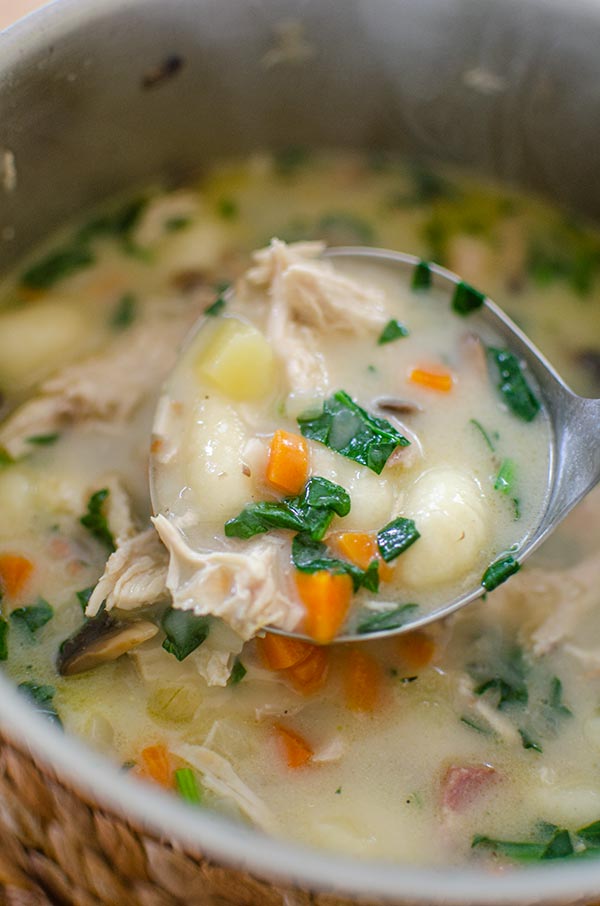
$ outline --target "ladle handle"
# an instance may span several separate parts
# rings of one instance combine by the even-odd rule
[[[583,398],[573,394],[567,387],[555,387],[554,414],[554,425],[556,441],[554,471],[556,477],[544,524],[544,535],[549,533],[567,514],[600,480],[600,400]]]

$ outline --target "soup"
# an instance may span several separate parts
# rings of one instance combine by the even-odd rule
[[[219,616],[245,639],[271,624],[286,630],[303,630],[319,643],[329,643],[344,629],[365,633],[393,627],[454,599],[483,580],[487,587],[502,564],[516,564],[513,555],[540,519],[547,481],[550,435],[547,420],[517,363],[518,395],[510,383],[499,394],[485,357],[518,363],[475,314],[482,299],[462,283],[456,293],[470,293],[471,304],[463,312],[440,290],[432,290],[429,267],[421,262],[403,285],[399,272],[355,261],[319,261],[320,245],[274,243],[255,255],[256,265],[240,280],[234,296],[200,325],[160,400],[153,444],[154,488],[160,513],[154,524],[169,553],[173,574],[167,586],[176,607]],[[225,588],[215,588],[217,573]]]
[[[0,654],[7,672],[47,716],[92,743],[139,779],[168,786],[196,807],[214,808],[272,834],[357,856],[423,864],[550,858],[589,853],[596,846],[600,803],[596,766],[600,742],[596,589],[600,564],[592,541],[600,523],[597,494],[585,501],[529,565],[487,597],[443,624],[393,639],[322,648],[305,641],[244,640],[224,622],[173,610],[167,588],[168,555],[149,519],[148,460],[155,406],[187,331],[207,308],[211,330],[233,317],[235,301],[221,304],[222,283],[238,279],[250,265],[250,253],[277,236],[284,241],[322,240],[330,244],[378,244],[444,263],[506,307],[578,391],[594,395],[598,386],[598,235],[542,203],[385,157],[294,153],[219,165],[188,191],[156,192],[113,206],[78,228],[67,230],[5,281],[0,326],[0,383],[4,392],[0,484],[0,573],[3,593]],[[508,420],[491,381],[489,409],[463,401],[460,457],[453,453],[452,469],[468,462],[498,526],[498,548],[479,551],[490,559],[521,540],[544,492],[548,466],[543,455],[530,462],[512,435],[536,425]],[[377,359],[367,363],[357,384],[350,355],[340,361],[331,391],[345,390],[364,404],[389,392],[382,376],[370,371],[407,354],[417,333],[417,300],[402,315],[411,334],[370,348]],[[372,514],[371,491],[352,532],[378,532],[394,511]],[[411,400],[426,409],[444,405],[434,390],[411,383]],[[244,490],[229,512],[219,512],[211,529],[237,516],[254,498]],[[268,424],[267,436],[279,428],[292,432],[305,407]],[[508,495],[494,487],[506,459],[515,462]],[[397,561],[399,565],[425,539],[425,532]],[[468,320],[454,319],[457,333],[470,331]],[[372,381],[372,397],[363,396],[363,381]],[[399,603],[436,604],[410,596]]]

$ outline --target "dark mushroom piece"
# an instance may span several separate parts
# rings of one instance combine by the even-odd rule
[[[393,397],[379,397],[374,400],[374,406],[387,413],[395,415],[413,415],[423,411],[423,407],[413,401],[400,399]]]
[[[69,676],[88,671],[100,665],[114,660],[156,635],[159,628],[152,622],[139,620],[130,622],[118,621],[105,612],[88,621],[62,644],[57,661],[57,669],[62,676]]]

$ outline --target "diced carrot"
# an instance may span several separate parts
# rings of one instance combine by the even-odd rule
[[[379,575],[382,581],[390,581],[394,575],[394,568],[385,563],[378,550],[376,537],[374,534],[358,532],[347,532],[333,536],[331,540],[341,556],[365,571],[374,559],[379,560]]]
[[[31,576],[34,568],[32,562],[24,556],[7,553],[0,555],[0,581],[3,590],[8,598],[13,598],[18,596],[23,590]]]
[[[309,695],[319,690],[326,682],[329,670],[329,652],[326,648],[311,646],[312,650],[308,657],[289,668],[284,672],[296,690],[305,695]]]
[[[441,370],[428,370],[417,368],[411,371],[410,376],[410,380],[414,383],[439,392],[447,392],[451,391],[453,384],[452,375],[448,372]]]
[[[144,748],[140,754],[142,771],[141,772],[142,776],[147,776],[163,787],[170,788],[173,786],[173,772],[170,755],[168,751],[164,745],[158,744]]]
[[[264,666],[271,670],[281,670],[289,668],[306,659],[316,647],[311,643],[266,632],[264,638],[256,638],[256,645],[259,656]]]
[[[349,608],[352,594],[352,580],[348,574],[334,574],[324,569],[311,573],[297,571],[295,576],[298,592],[306,610],[304,626],[307,633],[319,644],[328,644],[333,640],[343,623]]]
[[[343,673],[345,698],[346,706],[351,710],[357,712],[373,712],[381,699],[382,670],[377,660],[359,648],[353,648],[344,652]]]
[[[287,761],[288,767],[292,769],[296,769],[305,766],[311,759],[314,753],[309,744],[298,734],[286,728],[279,724],[275,724],[275,729],[277,740]]]
[[[300,435],[290,433],[280,429],[275,432],[271,442],[266,472],[267,481],[279,490],[289,494],[299,494],[307,480],[309,465],[309,449],[306,440]]]
[[[422,669],[429,664],[433,657],[435,652],[435,643],[431,637],[425,633],[417,630],[398,636],[395,642],[399,653],[405,666],[411,670],[418,670]]]

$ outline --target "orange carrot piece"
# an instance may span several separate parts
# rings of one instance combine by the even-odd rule
[[[418,670],[422,669],[430,663],[433,658],[435,651],[435,643],[431,637],[424,632],[416,630],[399,636],[395,641],[397,650],[401,657],[404,665],[410,670]]]
[[[33,572],[34,567],[31,561],[24,556],[7,553],[0,555],[0,582],[5,593],[10,598],[17,597],[23,590]]]
[[[140,754],[142,771],[142,775],[150,778],[163,787],[170,788],[173,786],[173,773],[170,755],[168,751],[164,745],[158,744],[144,748]]]
[[[331,538],[340,555],[361,569],[366,570],[374,559],[379,560],[379,576],[382,581],[390,581],[394,575],[394,568],[386,563],[381,556],[378,549],[376,537],[374,534],[358,532],[348,532],[339,534]]]
[[[295,576],[298,592],[306,610],[304,626],[306,632],[319,644],[327,644],[332,642],[343,623],[349,608],[353,590],[351,577],[346,574],[334,574],[324,569],[313,573],[297,571]]]
[[[310,643],[297,639],[289,638],[271,633],[267,633],[264,638],[256,638],[256,645],[259,656],[264,666],[271,670],[281,670],[290,668],[307,658],[316,647]]]
[[[343,672],[346,707],[355,712],[373,712],[381,699],[382,672],[379,662],[359,648],[354,648],[344,653],[345,657]]]
[[[276,733],[278,743],[287,761],[288,768],[295,769],[305,766],[311,759],[314,753],[309,744],[298,734],[284,727],[280,724],[276,724],[274,729]]]
[[[285,671],[285,675],[289,678],[295,690],[304,695],[309,695],[319,690],[326,682],[329,671],[329,650],[316,646],[312,646],[312,650],[308,657],[289,668]]]
[[[418,368],[412,370],[410,374],[410,380],[414,383],[439,392],[450,392],[453,386],[453,380],[450,373],[440,370],[432,371]]]
[[[271,442],[266,472],[267,481],[279,490],[289,494],[299,494],[307,480],[309,465],[309,450],[307,442],[304,437],[278,429],[274,434]]]

